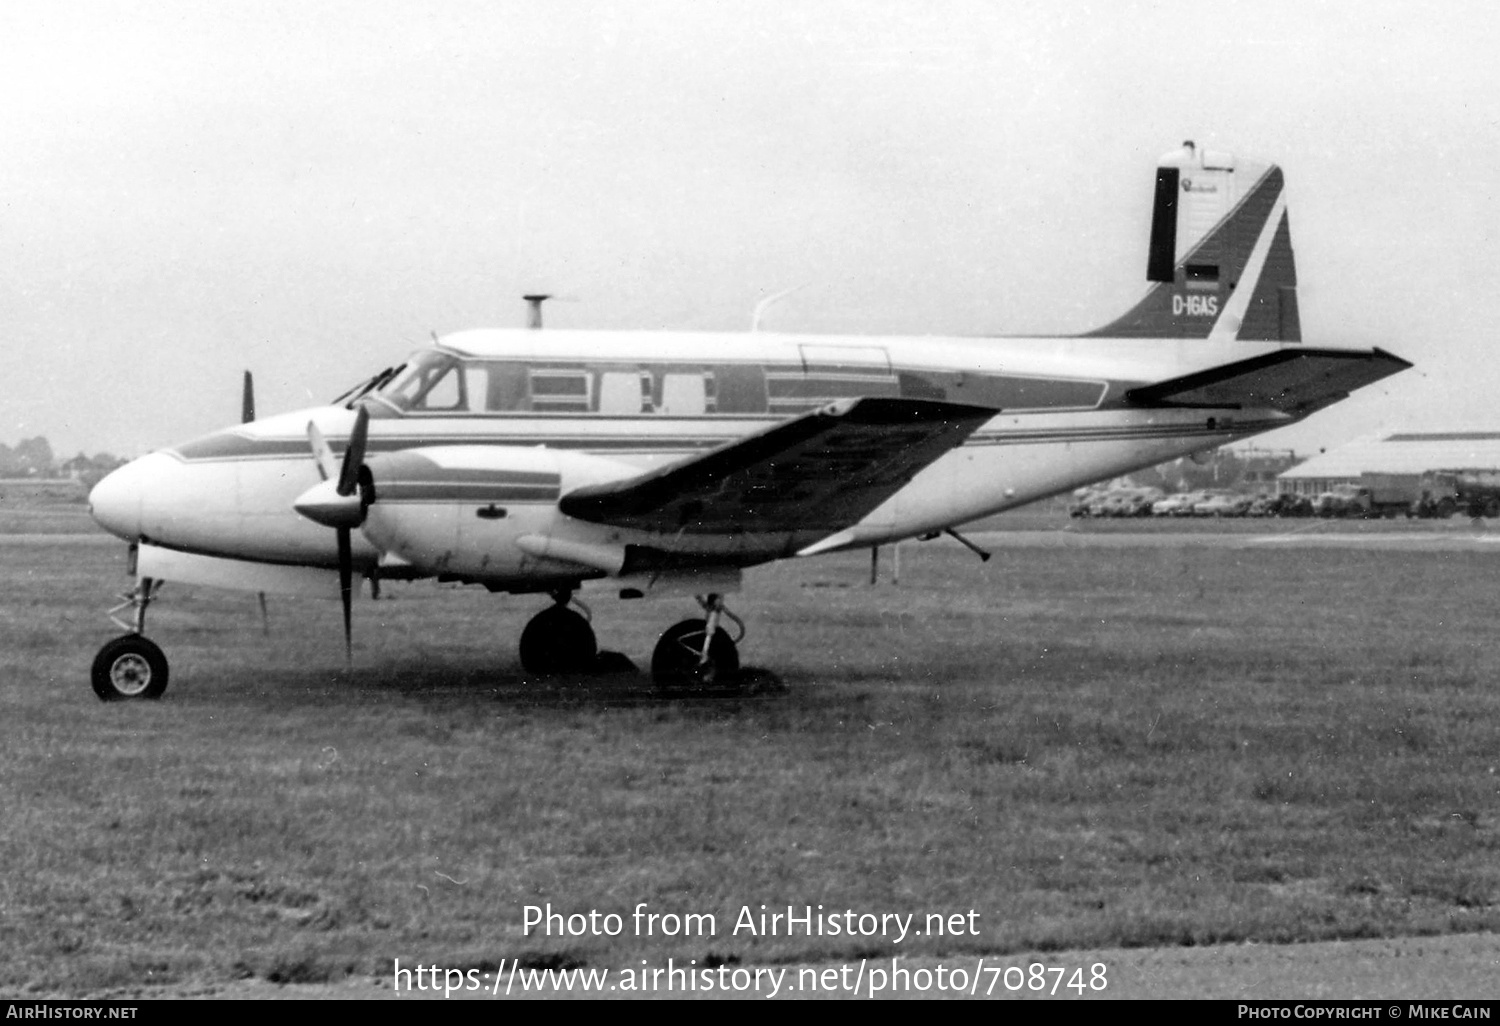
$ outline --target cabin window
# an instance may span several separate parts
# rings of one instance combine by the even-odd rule
[[[719,365],[714,368],[710,379],[714,385],[713,407],[716,412],[722,414],[764,414],[768,411],[765,372],[762,367],[749,365]]]
[[[526,367],[521,363],[491,361],[480,365],[486,374],[485,409],[489,412],[524,412],[530,410],[529,379]],[[479,395],[471,386],[471,394]]]
[[[530,370],[530,388],[532,409],[537,412],[589,412],[591,405],[590,383],[592,378],[587,371],[579,369],[560,369],[543,368]]]
[[[631,415],[651,411],[652,381],[649,373],[634,371],[606,371],[599,376],[599,412],[604,414]]]
[[[701,415],[708,412],[708,394],[707,377],[701,373],[668,373],[663,376],[661,402],[657,412],[670,416],[686,416]]]
[[[788,414],[804,412],[819,408],[835,400],[871,396],[896,396],[900,394],[900,382],[894,374],[876,367],[826,365],[809,365],[805,370],[777,369],[766,373],[770,412]]]

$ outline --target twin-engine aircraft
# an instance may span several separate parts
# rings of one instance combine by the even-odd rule
[[[347,654],[355,578],[431,578],[553,598],[520,634],[520,663],[528,675],[590,672],[603,662],[590,621],[572,607],[579,589],[604,589],[624,598],[694,595],[704,613],[667,629],[654,650],[651,673],[667,689],[733,685],[743,624],[723,602],[755,564],[932,536],[992,513],[1292,423],[1410,364],[1379,349],[1312,348],[1301,343],[1294,263],[1280,169],[1185,144],[1158,163],[1145,298],[1114,322],[1082,336],[1030,338],[859,337],[680,332],[472,331],[449,335],[322,408],[273,416],[248,422],[138,459],[105,478],[89,496],[94,519],[131,544],[136,587],[116,610],[132,614],[93,662],[92,687],[102,699],[159,698],[169,682],[163,651],[143,635],[146,611],[162,581],[342,597]]]

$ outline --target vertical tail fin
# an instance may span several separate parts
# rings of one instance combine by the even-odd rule
[[[1191,140],[1158,162],[1146,277],[1153,283],[1144,298],[1124,316],[1087,335],[1099,337],[1196,338],[1219,340],[1301,342],[1295,270],[1281,168],[1197,149]]]

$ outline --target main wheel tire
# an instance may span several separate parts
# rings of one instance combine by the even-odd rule
[[[143,699],[157,699],[164,693],[169,681],[168,663],[161,649],[153,642],[138,634],[128,634],[113,639],[100,649],[92,663],[91,682],[96,695],[103,701]]]
[[[654,651],[652,661],[652,676],[658,687],[672,693],[693,692],[704,693],[736,690],[739,685],[739,657],[735,643],[723,628],[716,630],[709,646],[707,663],[700,662],[707,625],[703,619],[681,621],[663,633]]]
[[[530,674],[539,675],[589,672],[594,668],[597,657],[597,641],[591,626],[582,615],[563,605],[554,605],[533,617],[523,630],[519,644],[520,657],[523,668]]]

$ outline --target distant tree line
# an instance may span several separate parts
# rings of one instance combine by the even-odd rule
[[[88,456],[81,451],[75,457],[58,462],[46,437],[39,436],[22,440],[13,448],[0,442],[0,478],[62,479],[71,478],[78,480],[86,487],[91,487],[106,474],[123,464],[124,460],[106,452]]]

